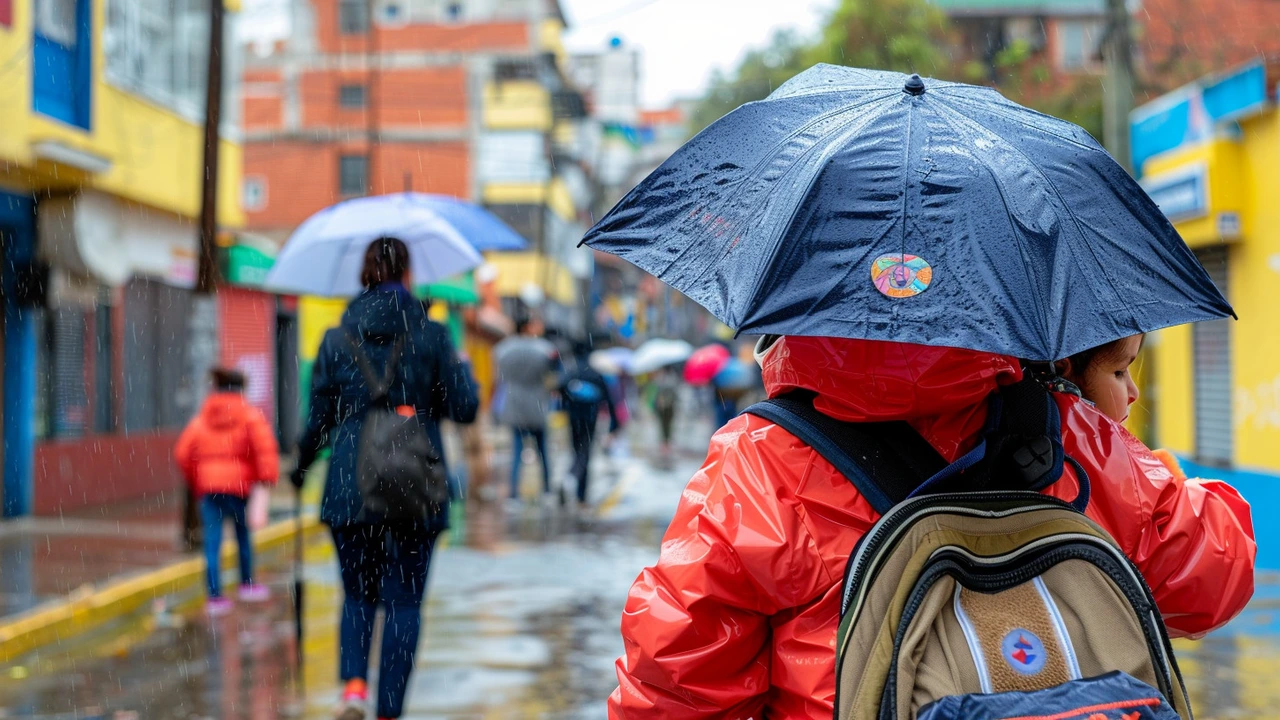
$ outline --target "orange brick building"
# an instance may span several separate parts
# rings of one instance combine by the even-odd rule
[[[246,47],[243,78],[244,198],[248,229],[281,241],[310,214],[348,197],[408,190],[447,194],[498,205],[514,198],[546,207],[552,180],[552,133],[559,130],[561,95],[570,94],[556,67],[564,21],[557,0],[295,0],[291,13],[292,34],[265,51]],[[522,147],[497,179],[484,177],[480,166],[485,146]],[[487,192],[491,180],[502,185],[533,183],[541,186],[540,192]],[[518,228],[540,250],[545,243],[543,228]]]

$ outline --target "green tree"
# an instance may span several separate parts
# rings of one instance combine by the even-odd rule
[[[767,47],[749,50],[735,70],[728,74],[717,70],[712,75],[707,92],[695,107],[691,119],[692,132],[697,132],[740,105],[765,98],[778,86],[809,66],[805,58],[811,46],[792,29],[776,32]]]
[[[948,22],[944,13],[926,0],[841,0],[823,27],[819,38],[806,55],[807,66],[821,62],[857,67],[919,74],[934,77],[944,77],[950,74],[946,49],[948,45]]]
[[[750,50],[732,73],[717,72],[712,76],[708,91],[696,107],[691,117],[691,131],[696,132],[743,103],[762,99],[787,80],[801,71],[821,62],[857,67],[912,72],[935,77],[946,75],[947,19],[941,11],[926,0],[840,0],[824,24],[817,39],[807,39],[790,30],[777,32],[766,47]]]
[[[1087,76],[1065,80],[1053,77],[1043,53],[1034,53],[1025,42],[1014,42],[997,54],[990,66],[979,60],[958,65],[949,54],[954,40],[946,14],[928,0],[839,0],[828,16],[816,38],[805,38],[792,31],[777,32],[766,47],[750,50],[732,73],[715,72],[706,93],[692,112],[690,130],[695,133],[742,104],[762,99],[787,80],[818,62],[902,72],[980,84],[993,83],[1007,97],[1035,109],[1073,122],[1101,138],[1102,118],[1102,86],[1099,78]]]

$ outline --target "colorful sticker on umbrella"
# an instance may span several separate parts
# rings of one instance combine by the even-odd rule
[[[880,256],[873,261],[871,272],[871,278],[877,289],[886,296],[898,299],[912,297],[921,293],[928,288],[932,280],[933,270],[929,263],[916,255],[892,253]]]

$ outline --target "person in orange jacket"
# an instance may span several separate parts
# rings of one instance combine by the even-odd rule
[[[848,481],[818,453],[778,425],[746,413],[732,420],[713,437],[705,463],[689,482],[664,539],[657,564],[642,571],[630,592],[621,622],[626,654],[616,662],[619,687],[608,700],[610,718],[831,718],[835,693],[835,642],[840,610],[840,583],[850,551],[879,516]],[[1242,609],[1252,594],[1255,547],[1248,503],[1231,487],[1219,481],[1187,479],[1175,474],[1118,423],[1075,393],[1053,393],[1060,414],[1064,448],[1091,477],[1091,500],[1085,513],[1109,531],[1143,572],[1172,635],[1197,637],[1227,622]],[[816,393],[815,408],[839,420],[858,422],[905,420],[949,462],[976,446],[986,418],[988,395],[1000,386],[1021,380],[1023,370],[1016,358],[981,352],[898,343],[825,338],[783,337],[759,353],[766,389],[771,397],[801,388]],[[1069,501],[1080,487],[1070,467],[1046,493]]]
[[[274,434],[261,412],[244,399],[245,377],[240,371],[218,368],[211,372],[214,390],[180,436],[174,451],[175,460],[195,495],[200,498],[207,569],[208,613],[215,616],[226,614],[232,607],[230,600],[222,596],[220,577],[220,554],[224,521],[229,518],[234,526],[238,545],[240,578],[239,599],[250,602],[260,602],[268,599],[267,587],[254,582],[252,550],[246,514],[247,502],[255,483],[275,484],[279,473],[279,452]]]

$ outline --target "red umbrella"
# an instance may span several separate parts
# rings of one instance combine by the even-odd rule
[[[684,380],[693,385],[704,385],[710,383],[716,374],[720,372],[728,362],[730,358],[729,350],[720,344],[711,344],[695,351],[686,362],[684,372]]]

